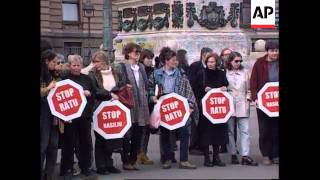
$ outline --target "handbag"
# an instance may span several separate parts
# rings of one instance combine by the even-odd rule
[[[120,87],[118,91],[114,93],[119,97],[119,101],[123,104],[130,109],[132,109],[134,107],[134,103],[133,96],[131,88],[126,85],[125,85],[121,87]]]

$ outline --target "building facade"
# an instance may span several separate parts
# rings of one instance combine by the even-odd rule
[[[90,33],[89,30],[89,22],[87,17],[84,17],[83,4],[89,0],[41,0],[41,38],[49,41],[52,45],[55,51],[62,54],[66,57],[70,54],[79,54],[84,58],[85,64],[89,64],[89,54],[98,49],[103,42],[103,24],[104,20],[103,15],[103,6],[104,0],[91,0],[95,10],[93,15],[90,19]],[[242,33],[246,34],[251,44],[248,51],[255,51],[254,44],[258,39],[270,40],[268,39],[279,39],[278,29],[250,29],[250,0],[240,0],[239,15],[239,28]],[[112,26],[114,37],[119,33],[125,34],[123,29],[119,31],[120,23],[124,22],[123,17],[119,15],[119,11],[124,9],[120,7],[134,7],[140,5],[144,5],[146,1],[140,0],[112,0]],[[148,0],[148,5],[160,3],[168,3],[172,12],[172,5],[176,2],[173,0]],[[279,0],[276,0],[276,20],[279,13],[278,8]],[[217,1],[211,0],[203,0],[202,4],[207,4]],[[173,16],[174,15],[169,13],[169,22],[171,27]],[[187,17],[184,17],[184,26],[187,26]],[[184,6],[185,9],[187,3],[183,0]],[[192,2],[192,0],[188,0],[188,2]]]

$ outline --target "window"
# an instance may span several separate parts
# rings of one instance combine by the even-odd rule
[[[64,45],[64,55],[66,59],[68,59],[66,58],[70,55],[72,55],[76,54],[81,56],[81,52],[82,46],[81,42],[65,42]]]
[[[62,7],[63,21],[68,23],[78,23],[79,21],[79,4],[78,0],[63,0],[62,5]]]

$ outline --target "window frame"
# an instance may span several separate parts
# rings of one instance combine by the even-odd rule
[[[63,25],[77,25],[81,24],[81,20],[80,5],[80,1],[78,0],[62,0],[62,5],[61,3],[62,9],[62,19]],[[75,4],[77,5],[77,9],[78,19],[77,21],[71,20],[72,21],[64,20],[63,21],[64,16],[63,11],[63,4]]]

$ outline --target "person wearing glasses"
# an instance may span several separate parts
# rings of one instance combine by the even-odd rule
[[[148,95],[148,80],[144,65],[139,62],[141,47],[134,43],[128,43],[123,49],[123,54],[125,58],[124,63],[117,64],[116,68],[124,78],[127,83],[131,87],[133,95],[134,106],[131,110],[130,108],[132,125],[129,131],[125,134],[123,142],[123,150],[121,154],[121,158],[123,163],[123,170],[139,170],[137,166],[137,156],[140,149],[141,140],[143,135],[143,128],[149,125],[149,118]]]
[[[264,57],[258,58],[253,67],[250,80],[250,88],[252,95],[252,99],[255,103],[256,107],[258,106],[257,94],[262,87],[268,82],[279,82],[279,47],[278,42],[268,41],[265,46],[267,53]],[[275,164],[279,163],[279,126],[279,117],[270,117],[257,107],[257,112],[259,131],[259,144],[260,150],[263,156],[263,164],[268,165]]]
[[[238,126],[240,133],[240,146],[241,164],[244,165],[257,166],[258,164],[249,156],[250,148],[249,120],[250,111],[251,93],[249,88],[250,78],[249,71],[245,70],[242,64],[242,57],[240,53],[234,51],[229,54],[226,64],[226,74],[229,84],[227,88],[230,95],[232,95],[234,103],[235,111],[228,121],[228,126],[229,140],[228,149],[231,154],[231,164],[239,164],[239,162],[236,153],[237,155],[236,143],[234,137],[234,125]]]

